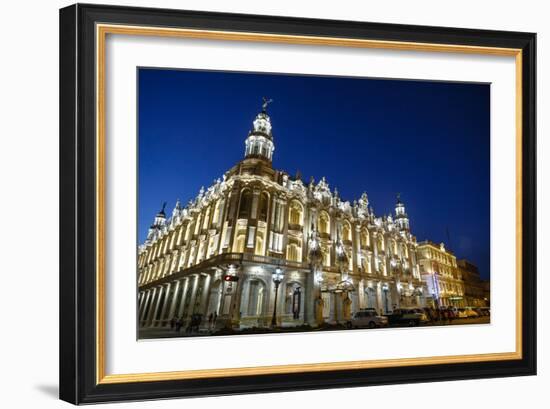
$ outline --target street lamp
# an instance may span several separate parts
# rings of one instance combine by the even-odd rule
[[[272,320],[271,324],[274,328],[277,324],[276,313],[277,315],[277,304],[278,290],[279,286],[282,281],[284,276],[282,271],[280,267],[277,267],[273,273],[272,274],[272,278],[275,285],[275,294],[274,307]]]

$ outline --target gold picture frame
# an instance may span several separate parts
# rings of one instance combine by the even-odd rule
[[[75,36],[61,55],[77,65],[75,52],[79,46],[85,56],[94,56],[93,61],[87,61],[88,73],[75,74],[75,83],[87,76],[87,94],[94,97],[95,126],[92,143],[96,146],[93,161],[94,175],[91,189],[95,190],[95,210],[91,216],[95,220],[93,278],[95,285],[93,303],[95,307],[93,352],[86,346],[86,375],[82,374],[73,379],[62,371],[61,398],[75,403],[140,398],[137,384],[156,384],[175,381],[181,382],[172,395],[162,395],[161,391],[150,393],[151,397],[174,396],[190,396],[207,393],[199,388],[186,387],[184,381],[215,380],[231,377],[250,379],[249,391],[261,390],[266,385],[253,386],[253,378],[298,373],[328,375],[337,371],[361,371],[366,374],[371,369],[414,368],[421,366],[446,366],[447,371],[441,379],[453,379],[452,365],[487,365],[504,361],[510,362],[509,373],[513,373],[513,368],[524,373],[533,373],[534,340],[533,297],[534,274],[532,208],[524,206],[534,193],[531,144],[535,142],[533,125],[528,123],[534,114],[534,98],[531,90],[534,79],[534,36],[530,34],[501,33],[500,41],[494,41],[489,34],[482,32],[471,33],[457,29],[442,29],[434,33],[426,28],[410,27],[402,36],[411,40],[391,39],[392,25],[371,27],[366,23],[358,23],[356,37],[329,34],[335,30],[329,22],[316,21],[318,34],[287,34],[284,30],[292,31],[300,23],[299,19],[270,18],[279,29],[244,31],[234,22],[244,17],[227,15],[227,21],[221,24],[212,16],[211,26],[199,28],[190,23],[205,16],[186,12],[177,12],[171,24],[166,23],[161,12],[150,9],[115,8],[98,6],[72,6],[61,11],[62,27],[61,36]],[[250,42],[361,48],[509,56],[515,58],[516,80],[516,274],[515,352],[339,362],[213,369],[147,373],[107,374],[105,370],[106,349],[105,336],[105,140],[106,136],[105,119],[105,46],[107,37],[114,35],[137,36],[152,36]],[[72,309],[66,316],[75,317],[79,307],[78,300],[74,300],[68,305],[62,294],[62,309]],[[76,338],[71,330],[76,324],[62,328],[62,344]],[[83,137],[75,133],[76,125],[71,132],[62,133],[62,142]],[[76,369],[80,358],[72,350],[60,359],[70,359]],[[84,273],[61,268],[61,280]],[[61,195],[77,209],[82,206],[66,191]],[[64,101],[62,91],[62,104],[70,105],[65,114],[79,110],[74,101]],[[266,23],[253,16],[246,16],[251,25]],[[65,230],[65,240],[76,240],[71,228]],[[486,372],[491,370],[499,377],[498,366],[486,366]],[[376,38],[364,38],[370,32],[381,29]],[[418,32],[434,41],[417,41]],[[156,20],[156,24],[139,24],[144,18]],[[447,38],[452,34],[462,39],[452,44]],[[77,27],[85,33],[80,40],[75,35]],[[62,155],[62,169],[69,169],[64,161],[69,160]],[[89,386],[76,388],[75,382],[84,382]],[[118,387],[127,389],[113,392],[104,390]],[[330,383],[320,383],[318,387],[330,387]],[[523,253],[527,245],[529,249],[527,256]],[[88,368],[93,355],[93,368]],[[236,29],[223,28],[232,24]],[[62,224],[62,239],[66,226]],[[84,335],[76,331],[78,339]],[[181,27],[174,23],[179,18]]]

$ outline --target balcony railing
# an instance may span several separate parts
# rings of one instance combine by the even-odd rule
[[[298,231],[302,231],[303,226],[299,224],[288,223],[288,228],[289,230]]]
[[[282,268],[309,270],[311,265],[308,262],[294,261],[279,257],[274,257],[258,255],[251,253],[224,253],[209,258],[199,263],[186,268],[182,268],[175,272],[147,283],[139,284],[140,291],[159,285],[165,284],[192,274],[203,272],[208,269],[233,264],[239,265],[251,263],[255,264],[264,265],[278,266]],[[369,278],[378,278],[382,277],[387,280],[399,280],[406,283],[410,278],[414,284],[421,283],[419,279],[410,274],[405,273],[401,273],[397,270],[385,276],[380,273],[373,272],[369,273],[363,269],[362,271],[358,271],[358,273]],[[323,266],[322,271],[325,273],[339,273],[340,267],[334,266]]]

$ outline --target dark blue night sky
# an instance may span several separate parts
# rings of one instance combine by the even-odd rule
[[[458,258],[466,258],[478,265],[482,277],[489,277],[490,248],[490,85],[481,84],[351,78],[149,69],[139,69],[139,157],[138,238],[140,243],[145,240],[148,228],[164,200],[170,214],[177,197],[185,204],[198,193],[201,186],[207,187],[243,157],[245,139],[255,116],[261,109],[261,96],[274,99],[268,110],[272,121],[275,146],[273,166],[294,175],[299,169],[306,184],[312,175],[317,182],[324,175],[331,188],[337,187],[343,200],[354,201],[365,190],[377,216],[393,212],[397,191],[401,194],[411,221],[411,229],[419,241],[427,239],[447,242]]]

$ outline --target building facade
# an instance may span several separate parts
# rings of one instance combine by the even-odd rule
[[[426,284],[428,292],[431,298],[431,306],[438,308],[446,306],[451,306],[462,307],[466,306],[464,284],[462,278],[461,271],[458,267],[456,257],[450,250],[446,249],[444,243],[438,245],[430,241],[425,241],[418,243],[417,253],[422,279]]]
[[[477,266],[470,262],[464,259],[456,261],[459,269],[460,269],[462,278],[464,283],[464,296],[466,305],[474,307],[489,307],[489,300],[486,294],[486,288],[487,286],[486,281],[481,279]]]
[[[251,327],[318,325],[348,321],[353,312],[363,308],[374,308],[383,314],[404,306],[424,306],[426,293],[417,256],[417,242],[411,231],[404,203],[398,198],[393,215],[375,216],[366,193],[353,202],[342,200],[336,189],[331,189],[325,178],[307,183],[271,166],[275,149],[271,122],[265,101],[263,109],[254,119],[252,129],[246,138],[244,158],[206,189],[201,188],[197,196],[184,207],[178,200],[171,214],[167,216],[165,207],[156,215],[145,242],[138,248],[138,319],[141,328],[167,325],[173,317],[182,317],[186,322],[195,314],[201,314],[205,326],[208,317],[216,316],[215,327],[245,328]]]

